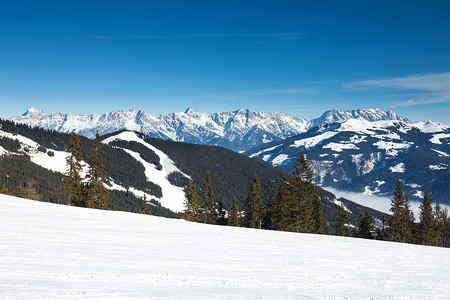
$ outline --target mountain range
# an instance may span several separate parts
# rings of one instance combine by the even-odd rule
[[[119,130],[133,130],[151,137],[172,141],[181,141],[196,144],[221,146],[244,154],[262,162],[266,162],[287,172],[291,172],[296,158],[301,152],[305,153],[316,171],[316,181],[321,185],[360,193],[391,196],[397,178],[401,179],[405,189],[414,200],[421,197],[425,188],[429,188],[434,199],[450,204],[450,175],[449,171],[450,159],[450,125],[430,121],[412,122],[391,111],[386,112],[379,109],[359,109],[346,111],[332,110],[325,112],[318,118],[309,120],[280,113],[253,112],[242,109],[236,111],[210,114],[194,112],[192,109],[163,116],[155,117],[142,110],[115,111],[101,115],[73,115],[60,113],[48,115],[40,110],[30,108],[23,114],[10,119],[16,122],[67,133],[73,130],[91,139],[97,131],[102,135]]]
[[[161,115],[157,117],[149,114],[144,110],[115,111],[103,114],[75,115],[59,113],[48,115],[41,110],[30,108],[23,115],[12,117],[11,120],[37,127],[53,130],[58,132],[69,133],[74,130],[79,134],[93,139],[97,131],[102,135],[121,130],[131,130],[143,133],[150,137],[199,144],[221,146],[239,152],[248,150],[270,142],[283,140],[287,138],[304,132],[319,125],[345,121],[349,119],[360,118],[370,121],[389,120],[408,121],[391,111],[385,112],[378,109],[360,109],[349,111],[327,111],[319,118],[310,120],[291,116],[281,113],[252,112],[247,109],[241,109],[236,111],[210,114],[195,112],[190,108],[183,112],[172,113],[165,116]]]

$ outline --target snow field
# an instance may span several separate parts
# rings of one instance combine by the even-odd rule
[[[301,234],[207,225],[172,219],[113,211],[104,211],[44,203],[0,195],[0,299],[234,299],[443,299],[448,297],[450,268],[449,249],[339,237]]]

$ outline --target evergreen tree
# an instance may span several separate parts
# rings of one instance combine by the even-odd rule
[[[36,181],[34,180],[29,180],[27,183],[26,191],[26,195],[28,199],[35,200],[39,201],[41,197],[40,196],[38,193],[35,188]]]
[[[271,222],[273,217],[271,216],[274,214],[274,210],[276,207],[276,195],[273,181],[270,179],[268,180],[267,193],[267,198],[264,216],[263,223],[263,227],[266,229],[270,229],[273,227],[272,226]]]
[[[1,189],[0,188],[0,193],[3,194],[9,195],[9,191],[5,184],[4,183]]]
[[[418,242],[423,245],[432,245],[434,238],[434,223],[432,207],[432,200],[428,188],[426,188],[424,194],[422,202],[420,206],[420,220],[419,224],[420,226],[419,237]]]
[[[218,222],[216,222],[220,225],[227,225],[226,212],[225,206],[225,202],[223,197],[220,197],[217,207],[217,210]]]
[[[339,205],[337,208],[336,215],[336,235],[341,236],[348,236],[351,234],[350,233],[347,226],[351,223],[350,222],[349,217],[347,212],[343,207]]]
[[[144,214],[151,215],[151,204],[147,201],[147,197],[144,193],[144,195],[141,199],[140,197],[140,204],[139,213]]]
[[[80,173],[82,169],[82,153],[80,144],[80,139],[78,135],[73,131],[72,131],[69,142],[65,148],[69,155],[66,159],[67,171],[63,178],[64,182],[64,185],[68,201],[68,205],[86,206],[85,200],[83,196],[82,185],[82,179]]]
[[[239,218],[239,213],[235,197],[233,197],[232,200],[232,204],[230,212],[228,216],[228,225],[231,226],[238,226],[240,225]]]
[[[246,218],[246,225],[251,228],[260,228],[262,222],[263,216],[263,206],[262,202],[261,189],[260,180],[255,172],[249,190],[249,194],[247,198],[247,207],[245,216]]]
[[[25,187],[21,186],[18,186],[15,192],[14,196],[22,198],[26,198],[27,197],[26,192],[26,191]]]
[[[108,192],[104,184],[106,181],[106,172],[104,167],[102,155],[104,153],[102,149],[103,145],[99,134],[97,131],[89,159],[89,167],[87,187],[87,207],[103,209],[107,209],[109,203]]]
[[[204,183],[203,195],[204,199],[204,206],[203,204],[204,210],[203,218],[202,222],[209,224],[217,224],[217,220],[216,205],[215,200],[216,200],[213,189],[211,177],[209,171],[207,171],[205,176]]]
[[[398,178],[394,194],[394,197],[391,202],[391,209],[390,209],[393,213],[389,223],[390,230],[391,240],[399,242],[411,242],[413,238],[412,228],[414,223],[414,218],[411,211],[409,207],[409,202],[408,197],[404,195],[402,189],[401,182]]]
[[[439,201],[436,201],[435,208],[433,212],[434,222],[435,233],[435,237],[433,245],[441,247],[445,247],[446,235],[446,227],[447,212],[443,210],[442,209],[440,205]]]
[[[202,220],[202,209],[200,201],[198,194],[197,189],[192,181],[193,180],[189,180],[188,184],[185,189],[185,207],[186,207],[185,211],[186,217],[188,221],[199,222]]]
[[[270,214],[270,222],[272,230],[281,230],[286,231],[290,230],[291,218],[291,206],[293,202],[292,197],[292,193],[290,179],[284,173],[279,183],[278,193],[271,211]]]
[[[313,171],[309,163],[302,152],[294,165],[294,171],[291,177],[290,186],[292,198],[290,213],[290,219],[289,230],[297,232],[315,232],[315,222],[313,218],[315,201],[318,196],[315,186],[313,184]]]
[[[360,213],[358,221],[358,226],[356,232],[356,237],[368,239],[373,239],[372,230],[372,225],[373,219],[367,209],[366,209],[365,213],[361,212]]]
[[[329,234],[330,232],[329,226],[327,222],[323,213],[322,208],[323,205],[319,197],[319,193],[318,189],[315,185],[312,191],[313,203],[313,208],[312,217],[313,225],[314,227],[312,232],[314,233],[323,234]]]

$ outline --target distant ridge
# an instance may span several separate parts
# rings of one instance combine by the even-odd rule
[[[392,120],[408,122],[407,120],[391,111],[385,112],[379,109],[360,109],[344,111],[334,110],[327,111],[319,118],[310,120],[278,113],[253,112],[247,109],[242,109],[231,112],[226,112],[209,114],[196,112],[190,107],[184,112],[179,112],[157,117],[150,115],[144,110],[118,110],[103,114],[77,115],[59,113],[47,115],[44,111],[34,108],[29,109],[23,114],[10,119],[36,127],[55,130],[59,132],[68,133],[74,130],[78,133],[90,138],[94,137],[97,130],[101,135],[121,130],[132,130],[141,132],[149,136],[169,140],[209,145],[221,146],[236,151],[242,152],[269,142],[279,141],[303,133],[316,126],[336,122],[340,123],[352,119],[363,119],[369,121]]]

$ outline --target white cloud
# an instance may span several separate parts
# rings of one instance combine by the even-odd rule
[[[436,73],[420,74],[403,77],[388,78],[369,80],[356,81],[345,84],[344,87],[348,90],[365,90],[375,88],[386,88],[404,91],[410,91],[414,92],[412,97],[406,101],[393,103],[393,106],[408,106],[450,102],[450,72],[445,73]]]

